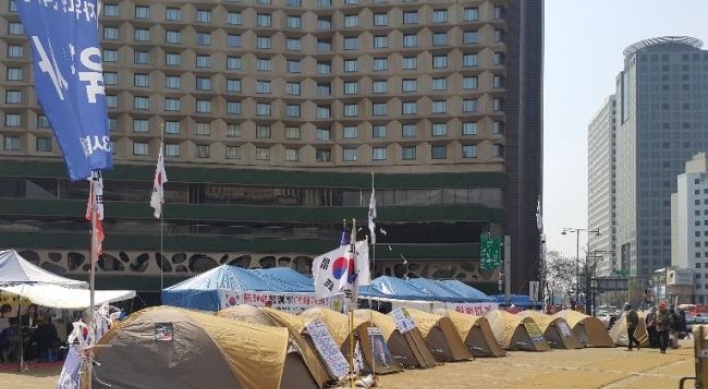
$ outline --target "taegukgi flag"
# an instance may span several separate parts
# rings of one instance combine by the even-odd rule
[[[313,260],[312,269],[315,287],[315,293],[317,298],[323,298],[331,296],[345,290],[351,290],[356,280],[359,285],[366,285],[370,284],[370,276],[368,256],[368,244],[364,241],[359,241],[354,246],[355,252],[352,252],[352,245],[343,246],[317,257]]]
[[[154,182],[153,191],[151,196],[150,205],[154,210],[154,217],[159,219],[162,214],[162,209],[164,202],[164,183],[168,181],[166,171],[164,166],[163,151],[162,153],[163,146],[161,141]]]
[[[92,170],[105,170],[113,168],[102,67],[102,58],[98,35],[97,0],[15,0],[17,9],[33,52],[35,90],[41,105],[48,118],[61,149],[72,181],[89,179]]]

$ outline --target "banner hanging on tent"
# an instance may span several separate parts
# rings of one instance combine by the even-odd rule
[[[332,374],[340,379],[348,374],[349,370],[349,364],[343,355],[340,349],[338,348],[324,322],[319,319],[315,319],[306,325],[307,332],[311,338],[319,354]]]
[[[314,293],[282,292],[239,292],[223,289],[219,289],[219,296],[221,309],[242,304],[246,304],[254,306],[271,307],[289,313],[296,314],[313,307],[327,307],[338,312],[342,311],[344,303],[344,294],[341,293],[337,295],[319,299],[315,297]]]
[[[72,181],[90,178],[92,170],[112,169],[112,159],[102,67],[102,59],[98,36],[97,0],[73,0],[69,1],[47,0],[16,0],[17,9],[32,48],[34,67],[34,82],[36,94],[43,109],[49,120],[60,146]]]

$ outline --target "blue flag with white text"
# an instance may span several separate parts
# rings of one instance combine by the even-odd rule
[[[113,168],[102,68],[102,59],[98,36],[98,17],[97,0],[15,0],[20,18],[31,45],[33,56],[35,90],[41,105],[50,122],[63,154],[71,180],[76,181],[90,178],[92,170],[104,170]]]

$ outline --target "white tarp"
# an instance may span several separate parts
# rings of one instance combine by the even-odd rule
[[[68,286],[75,287],[89,287],[85,281],[79,281],[68,278],[62,277],[43,269],[31,263],[18,254],[15,250],[0,251],[0,285],[31,284],[47,284]]]
[[[19,286],[4,287],[0,288],[1,290],[18,295],[29,300],[38,305],[60,309],[82,310],[90,307],[90,291],[85,289],[76,289],[64,287],[56,285],[17,285]],[[104,303],[126,300],[135,297],[136,293],[132,290],[111,290],[109,291],[95,291],[95,306],[99,306]]]

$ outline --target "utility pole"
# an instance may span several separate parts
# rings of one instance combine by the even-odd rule
[[[511,277],[511,239],[509,235],[505,235],[504,240],[504,263],[505,285],[505,301],[508,308],[511,298],[511,287],[510,283]]]

